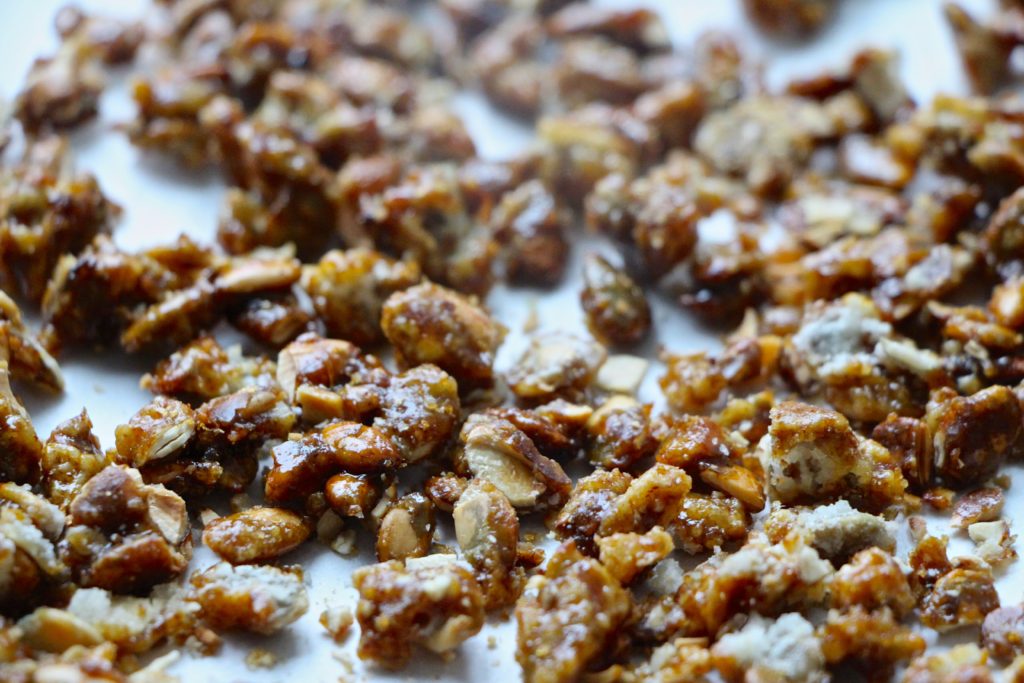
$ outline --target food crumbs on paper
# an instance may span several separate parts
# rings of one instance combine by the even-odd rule
[[[268,669],[274,667],[278,661],[276,655],[269,651],[261,648],[255,648],[247,654],[245,661],[246,665],[250,670],[261,669]]]

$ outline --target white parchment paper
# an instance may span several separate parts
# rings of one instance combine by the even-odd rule
[[[462,647],[450,663],[425,654],[404,671],[394,674],[364,666],[354,657],[355,633],[341,646],[334,644],[316,620],[326,605],[356,604],[349,577],[354,568],[372,561],[368,552],[357,558],[343,558],[311,542],[286,559],[304,565],[313,603],[307,615],[284,633],[271,637],[230,637],[219,657],[197,658],[187,654],[171,669],[189,683],[223,683],[235,681],[307,683],[342,680],[457,680],[502,683],[521,679],[514,658],[514,624],[496,621]],[[768,84],[777,86],[793,76],[814,74],[829,66],[841,66],[854,50],[870,44],[900,49],[902,71],[916,100],[924,102],[937,92],[962,92],[966,86],[937,0],[846,0],[837,21],[812,44],[797,46],[768,42],[743,23],[738,0],[646,0],[645,5],[661,10],[676,44],[684,44],[705,28],[734,30],[749,53],[766,59]],[[96,173],[105,192],[126,209],[114,240],[132,250],[170,241],[182,232],[212,242],[224,186],[217,174],[185,174],[160,160],[140,155],[113,126],[132,117],[133,108],[122,79],[103,95],[100,120],[75,133],[73,139],[79,166]],[[100,355],[78,352],[61,358],[68,389],[61,397],[24,396],[41,435],[87,406],[105,448],[113,445],[113,430],[151,398],[137,384],[149,365],[115,353]],[[34,56],[51,52],[56,45],[51,19],[64,0],[1,0],[0,29],[3,38],[0,65],[0,96],[14,97]],[[542,329],[582,329],[582,316],[578,303],[578,267],[573,267],[564,285],[554,291],[496,288],[487,302],[512,332],[498,359],[506,367],[522,344],[522,325],[535,309]],[[455,99],[483,156],[503,157],[521,150],[532,137],[529,129],[491,110],[478,95],[461,92]],[[665,301],[655,300],[656,340],[650,347],[680,351],[717,346],[717,338]],[[124,16],[140,16],[145,0],[77,0],[84,9]],[[999,588],[1004,605],[1024,599],[1024,564],[1021,560],[1000,577]],[[1012,467],[1014,483],[1008,495],[1007,516],[1024,529],[1024,468]],[[255,646],[272,651],[280,661],[272,669],[248,670],[244,657]],[[653,365],[640,392],[643,399],[660,402],[655,380],[661,369]],[[994,0],[960,0],[967,9],[983,14],[993,10]],[[952,536],[952,554],[968,553],[973,545],[961,534]],[[214,560],[210,551],[198,546],[192,565],[203,568]],[[587,250],[604,248],[599,243],[578,243],[573,252],[574,265]],[[951,643],[974,634],[942,638],[930,631],[929,642]],[[630,6],[640,0],[593,0],[596,4]],[[909,543],[904,533],[900,540],[904,550]],[[361,538],[364,549],[373,545]]]

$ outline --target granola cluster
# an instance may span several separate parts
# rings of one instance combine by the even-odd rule
[[[993,18],[979,21],[951,2],[944,10],[976,94],[915,103],[901,81],[895,52],[864,48],[843,67],[772,88],[735,38],[713,31],[677,47],[657,13],[558,0],[276,0],[272,2],[162,0],[151,26],[61,11],[57,54],[35,62],[14,107],[25,150],[0,168],[0,680],[168,682],[164,659],[138,670],[136,657],[169,640],[212,655],[228,630],[273,634],[298,621],[312,606],[301,565],[313,541],[344,555],[374,554],[351,578],[356,605],[326,605],[319,621],[338,644],[357,626],[359,658],[395,670],[427,651],[449,660],[495,616],[515,619],[515,658],[527,683],[609,681],[822,683],[850,676],[915,683],[1024,680],[1024,605],[1002,604],[996,580],[1017,557],[1004,465],[1024,461],[1024,151],[1012,55],[1024,42],[1024,5],[1006,0]],[[134,252],[111,236],[119,211],[90,174],[73,171],[62,132],[95,116],[107,67],[130,63],[143,47],[158,61],[132,78],[136,117],[121,129],[142,153],[220,172],[229,185],[212,245],[184,237]],[[84,410],[41,440],[16,393],[25,382],[60,392],[64,384],[55,356],[107,347],[138,355],[152,368],[140,381],[154,398],[122,420],[105,452]],[[579,262],[584,333],[532,329],[509,365],[497,363],[509,330],[487,304],[494,285],[555,288]],[[536,143],[506,161],[483,160],[449,100],[455,86],[478,88],[494,106],[535,125]],[[640,393],[657,324],[652,294],[728,333],[717,351],[688,351],[683,340],[662,339],[661,401]],[[742,6],[758,29],[790,41],[821,31],[838,12],[839,0],[746,0]],[[926,506],[975,547],[955,556],[918,514]],[[580,224],[609,249],[573,259]],[[922,627],[978,642],[930,649]],[[39,307],[43,328],[35,336],[18,303]],[[218,556],[213,566],[193,567],[197,542]]]

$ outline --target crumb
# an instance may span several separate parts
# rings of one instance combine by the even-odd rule
[[[246,665],[250,670],[273,668],[278,662],[277,656],[273,653],[267,650],[260,648],[253,648],[247,655],[245,659]]]
[[[354,616],[350,607],[343,606],[329,608],[323,611],[319,618],[319,622],[326,630],[336,642],[341,643],[346,639],[354,622]]]

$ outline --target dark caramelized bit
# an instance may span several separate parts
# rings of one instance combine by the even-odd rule
[[[94,56],[89,54],[88,46],[78,39],[71,37],[64,41],[54,56],[36,58],[28,74],[25,85],[16,102],[16,113],[27,131],[35,133],[45,130],[71,128],[95,117],[97,113],[99,98],[104,85],[103,74]]]
[[[374,424],[392,438],[402,457],[408,462],[415,462],[434,456],[456,432],[460,413],[460,403],[455,379],[447,373],[432,365],[420,365],[393,377],[386,387],[381,397],[380,412],[374,419]]]
[[[144,38],[144,27],[138,23],[128,23],[104,16],[91,16],[74,6],[65,6],[59,10],[55,19],[55,28],[64,41],[78,40],[85,49],[107,65],[117,65],[131,61]]]
[[[453,508],[453,515],[456,537],[466,559],[473,567],[484,594],[485,605],[488,610],[505,608],[514,604],[522,590],[525,580],[525,573],[522,568],[516,566],[519,537],[519,522],[515,510],[505,495],[486,479],[472,479],[462,492]]]
[[[545,286],[555,285],[561,280],[569,253],[568,234],[568,216],[556,199],[540,181],[533,180],[504,195],[494,210],[492,221],[496,238],[504,245],[506,275],[513,282]]]
[[[666,360],[667,372],[658,381],[670,406],[678,412],[684,413],[700,411],[716,401],[728,384],[727,380],[715,359],[704,352],[700,353],[673,355]]]
[[[602,37],[576,37],[565,41],[555,66],[559,97],[573,109],[591,102],[602,102],[615,105],[627,105],[648,87],[639,59],[633,51]]]
[[[953,2],[946,2],[943,6],[946,19],[953,33],[964,69],[975,91],[982,94],[992,94],[1012,80],[1013,72],[1011,57],[1013,50],[1024,42],[1019,32],[1021,17],[1020,8],[1006,9],[990,21],[983,24],[975,20],[959,5]]]
[[[591,105],[562,116],[541,118],[536,130],[546,150],[542,175],[556,191],[556,196],[565,197],[570,206],[578,206],[589,191],[604,177],[618,172],[630,178],[641,163],[652,151],[654,138],[644,124],[624,110],[611,108],[604,105]]]
[[[455,167],[449,163],[414,168],[401,182],[365,199],[361,204],[362,227],[371,235],[377,248],[387,253],[415,260],[429,279],[458,290],[479,295],[485,294],[493,283],[492,265],[498,246],[488,231],[477,229],[474,219],[468,214],[467,197],[463,194]]]
[[[388,373],[375,356],[362,354],[356,346],[347,341],[323,338],[311,332],[301,336],[280,351],[277,360],[277,383],[290,399],[294,400],[297,389],[304,385],[315,385],[333,389],[350,383],[363,384],[379,384]]]
[[[452,473],[447,472],[429,477],[424,484],[424,491],[438,509],[450,513],[454,508],[462,494],[466,490],[470,480]]]
[[[657,461],[686,469],[699,476],[708,485],[740,500],[750,510],[759,512],[765,505],[762,479],[740,462],[737,439],[725,432],[721,426],[710,418],[691,416],[673,423],[671,430],[662,441],[655,455]]]
[[[928,486],[932,482],[933,460],[930,450],[931,443],[928,438],[927,428],[924,422],[915,418],[897,416],[893,414],[876,426],[872,433],[872,438],[890,451],[893,456],[899,460],[902,473],[913,490],[918,491]]]
[[[977,567],[966,564],[956,567],[941,576],[920,603],[922,624],[940,631],[945,631],[965,626],[981,624],[988,613],[999,607],[999,598],[994,585],[994,580],[991,569],[983,563],[979,563]]]
[[[204,494],[215,488],[240,493],[256,475],[258,451],[266,441],[285,438],[296,418],[278,390],[268,390],[250,386],[206,402],[194,411],[181,402],[161,396],[116,430],[118,459],[141,468],[147,482],[162,483],[185,495]]]
[[[313,147],[324,164],[332,168],[340,167],[349,157],[376,154],[383,145],[376,119],[371,112],[357,107],[345,100],[327,81],[309,74],[290,71],[277,71],[271,76],[259,106],[253,114],[252,119],[270,126],[286,128],[299,139]],[[254,82],[253,87],[260,88],[260,84]]]
[[[388,379],[384,385],[353,385],[346,389],[368,389],[369,410],[347,416],[364,420],[369,424],[344,420],[332,422],[319,430],[283,443],[273,448],[274,464],[267,477],[266,492],[268,499],[278,502],[302,499],[322,489],[330,477],[341,472],[356,474],[378,473],[432,456],[451,438],[457,425],[459,401],[454,380],[435,366],[424,365]],[[343,410],[336,418],[346,418]]]
[[[624,492],[612,500],[601,519],[598,529],[598,535],[631,532],[645,532],[656,526],[669,527],[681,513],[692,484],[690,477],[681,469],[668,465],[657,463],[631,482]]]
[[[607,344],[615,346],[629,346],[642,341],[649,333],[651,326],[651,312],[643,291],[625,272],[615,268],[601,256],[591,254],[585,264],[583,274],[584,287],[580,295],[581,303],[587,318],[587,326],[593,334]]]
[[[153,150],[172,155],[178,161],[190,167],[201,167],[219,160],[220,148],[204,120],[205,113],[212,110],[215,100],[227,89],[227,74],[217,66],[198,66],[163,70],[150,79],[137,79],[132,86],[132,96],[137,106],[139,116],[129,125],[128,134],[133,144],[145,150]]]
[[[654,52],[667,49],[671,46],[667,30],[659,15],[647,9],[629,9],[619,10],[601,7],[585,3],[571,3],[548,18],[546,25],[548,32],[555,37],[561,37],[577,35],[600,35],[631,48],[638,52]]]
[[[523,669],[524,680],[529,683],[576,679],[614,649],[616,640],[630,614],[632,607],[630,595],[599,561],[582,556],[571,542],[562,545],[553,553],[543,573],[532,577],[516,607],[516,619],[518,627],[516,657]]]
[[[278,246],[294,241],[300,255],[308,258],[322,253],[331,241],[337,214],[337,205],[331,191],[332,174],[320,162],[313,148],[282,130],[257,123],[244,122],[229,126],[222,143],[229,180],[242,191],[229,194],[228,204],[229,212],[218,228],[218,241],[230,253],[240,254],[265,246]]]
[[[86,248],[96,236],[110,233],[121,209],[106,197],[93,174],[74,171],[67,144],[63,139],[53,137],[29,144],[22,161],[5,167],[0,175],[0,283],[8,294],[20,294],[36,304],[41,300],[51,273],[65,254],[77,254]]]
[[[10,374],[7,362],[0,360],[0,418],[4,427],[0,432],[0,453],[0,481],[17,483],[34,484],[38,482],[41,473],[40,469],[44,454],[43,446],[38,438],[27,411],[14,395],[10,386]]]
[[[185,502],[176,494],[158,484],[146,485],[137,470],[111,465],[91,477],[71,501],[68,507],[70,525],[66,532],[61,555],[80,585],[124,593],[136,592],[170,580],[186,568],[192,552],[191,533]]]
[[[160,362],[151,374],[144,375],[140,385],[156,394],[187,399],[207,400],[240,390],[246,386],[270,387],[274,385],[276,369],[274,363],[262,357],[248,357],[243,355],[238,347],[223,348],[213,337],[203,336],[191,342]]]
[[[238,629],[261,634],[269,634],[279,631],[298,619],[308,610],[309,602],[306,589],[303,584],[301,572],[295,569],[282,569],[271,566],[248,565],[232,566],[224,561],[203,571],[194,573],[190,578],[191,588],[189,598],[199,605],[199,613],[203,620],[214,628],[226,630]]]
[[[995,267],[1008,273],[1017,274],[1022,271],[1023,264],[1020,255],[1020,250],[1024,242],[1024,191],[1019,189],[1003,199],[989,221],[984,233],[984,242],[986,258]]]
[[[543,26],[537,18],[524,13],[512,15],[481,35],[474,43],[469,54],[470,61],[479,77],[480,84],[485,94],[491,102],[514,115],[531,119],[541,111],[549,76],[544,65],[534,56],[542,41]]]
[[[49,353],[34,337],[25,325],[17,304],[4,292],[0,291],[0,357],[8,362],[6,370],[14,379],[29,382],[41,387],[58,392],[63,390],[64,382],[62,374],[56,361]]]
[[[839,4],[838,0],[744,0],[744,7],[749,18],[762,30],[772,35],[789,38],[805,38],[817,32],[834,14]]]
[[[479,632],[484,623],[484,597],[478,583],[471,573],[451,555],[431,555],[402,563],[395,560],[357,569],[353,575],[353,584],[360,595],[357,616],[360,626],[359,657],[389,668],[400,668],[406,665],[413,653],[413,646],[418,645],[438,654],[450,653],[464,641]]]
[[[350,422],[337,422],[329,425],[320,432],[303,436],[295,440],[289,440],[273,448],[274,464],[267,477],[266,492],[268,500],[279,502],[301,499],[321,489],[329,477],[344,470],[354,473],[379,472],[400,462],[400,455],[390,440],[377,428]]]
[[[573,487],[570,497],[554,517],[549,521],[549,525],[561,538],[573,541],[576,546],[588,554],[597,554],[594,540],[602,521],[608,514],[612,507],[614,501],[628,489],[632,480],[631,476],[618,470],[598,470],[582,478]]]
[[[175,455],[181,451],[196,433],[196,422],[194,413],[187,405],[176,400],[160,396],[132,417],[127,424],[118,426],[115,434],[117,451],[120,457],[133,466],[140,467],[150,462]]]
[[[419,267],[413,262],[395,261],[377,252],[366,249],[353,249],[346,251],[331,251],[324,255],[316,266],[307,266],[303,279],[303,287],[311,298],[318,317],[323,323],[328,336],[350,341],[358,346],[372,346],[382,341],[381,312],[385,301],[392,294],[417,284],[420,279]]]
[[[302,517],[286,509],[267,507],[254,507],[224,517],[220,517],[207,524],[202,535],[203,543],[223,559],[235,565],[239,564],[267,562],[288,553],[306,540],[313,529]]]
[[[624,396],[614,396],[594,411],[587,421],[587,444],[586,449],[588,460],[597,467],[628,470],[653,454],[658,447],[657,441],[651,433],[650,420],[651,407]]]
[[[42,303],[43,316],[46,323],[42,337],[49,348],[58,348],[68,343],[101,346],[119,342],[126,350],[159,349],[172,344],[181,345],[195,337],[215,320],[217,309],[214,286],[209,280],[217,257],[211,249],[200,246],[185,237],[180,237],[175,243],[136,254],[122,252],[101,234],[79,257],[65,256],[59,261],[49,282]]]
[[[426,363],[436,364],[455,378],[464,393],[474,388],[486,388],[492,384],[494,355],[504,335],[504,328],[492,319],[482,307],[456,292],[431,283],[425,283],[394,294],[384,303],[381,321],[382,331],[394,347],[398,361],[404,368]]]
[[[1022,425],[1020,405],[1013,393],[1005,387],[998,386],[988,388],[967,397],[954,397],[941,405],[936,421],[934,441],[936,471],[954,486],[962,487],[985,481],[995,474],[1005,459],[1017,457],[1021,449]]]

